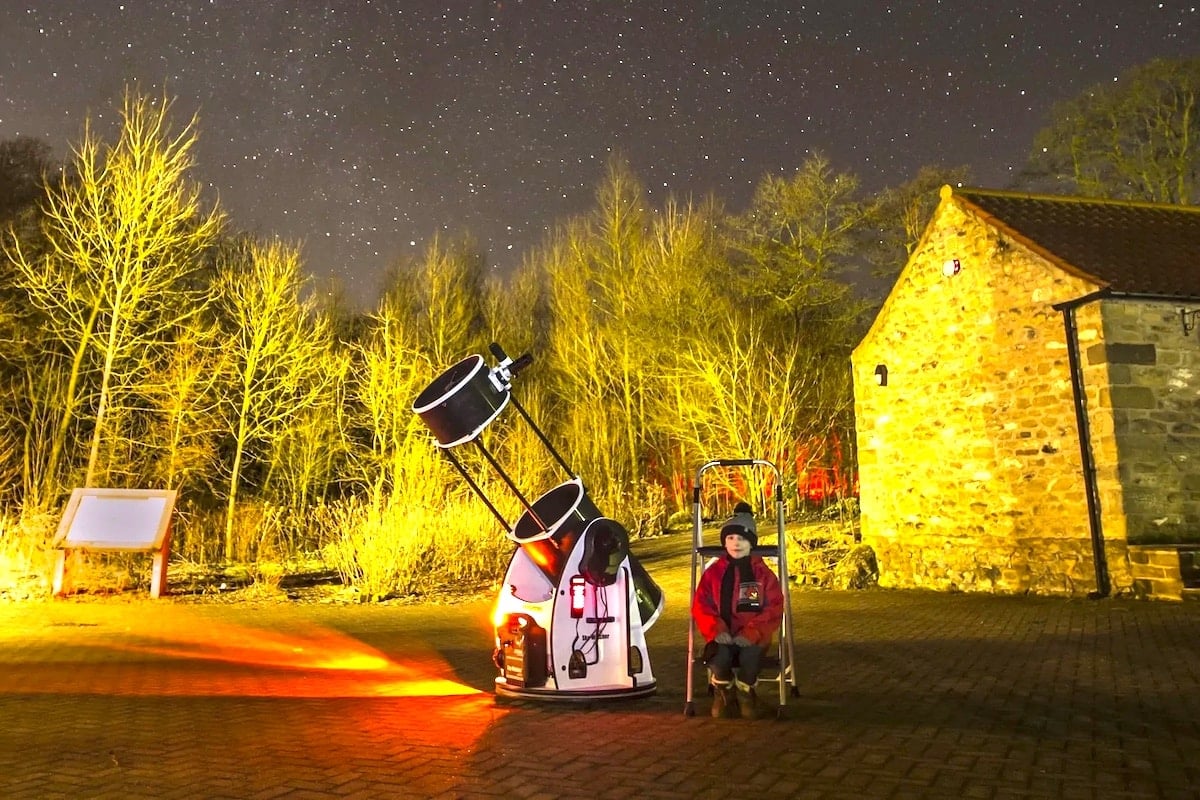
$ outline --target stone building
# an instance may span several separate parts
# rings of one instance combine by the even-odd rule
[[[1079,594],[1131,593],[1177,599],[1200,591],[1196,567],[1200,536],[1200,208],[946,188],[926,230],[853,358],[863,542],[874,549],[883,586],[1012,593]]]

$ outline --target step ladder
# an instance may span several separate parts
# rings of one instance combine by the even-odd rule
[[[782,624],[777,636],[777,655],[772,659],[764,652],[763,668],[757,683],[777,683],[779,703],[775,714],[779,718],[783,718],[788,696],[799,697],[799,692],[795,682],[793,627],[787,559],[787,538],[785,534],[785,510],[782,476],[773,462],[761,459],[718,459],[707,462],[697,470],[693,487],[693,531],[691,553],[691,576],[688,605],[689,619],[703,565],[725,553],[722,543],[706,544],[704,539],[702,494],[705,474],[713,470],[735,470],[764,471],[772,475],[776,532],[774,544],[758,544],[752,548],[751,554],[773,562],[780,583],[784,604]],[[693,692],[695,666],[702,660],[698,648],[703,648],[704,642],[697,643],[697,626],[692,619],[689,624],[685,716],[695,716]],[[754,508],[756,518],[767,509]]]

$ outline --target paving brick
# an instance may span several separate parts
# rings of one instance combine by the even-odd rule
[[[810,798],[1186,797],[1200,780],[1194,754],[1200,751],[1200,604],[872,591],[856,593],[798,591],[793,594],[799,698],[789,697],[783,720],[714,720],[707,716],[709,698],[697,686],[695,718],[684,717],[686,598],[668,594],[665,614],[647,635],[659,693],[643,700],[583,705],[496,701],[488,626],[491,598],[442,606],[238,603],[117,598],[0,605],[0,798],[280,798],[727,798],[752,788],[755,796]],[[428,679],[459,683],[457,696],[421,696]]]

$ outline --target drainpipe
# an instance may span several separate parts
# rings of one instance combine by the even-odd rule
[[[1089,419],[1087,411],[1084,380],[1079,349],[1075,312],[1078,307],[1110,295],[1109,290],[1103,289],[1097,292],[1051,306],[1063,314],[1066,342],[1081,455],[1081,464],[1085,486],[1090,537],[1093,554],[1097,590],[1088,595],[1093,599],[1107,597],[1111,590],[1102,527],[1096,469],[1092,451]]]

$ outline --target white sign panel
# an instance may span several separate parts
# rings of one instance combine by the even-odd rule
[[[75,489],[60,524],[55,544],[61,548],[78,548],[104,550],[156,550],[161,548],[169,528],[176,492],[170,490]]]

